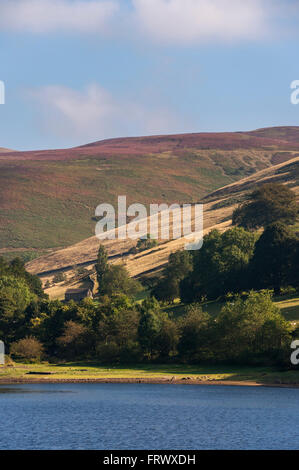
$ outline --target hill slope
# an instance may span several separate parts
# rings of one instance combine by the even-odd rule
[[[296,194],[299,200],[299,156],[287,162],[281,163],[269,168],[262,170],[254,175],[245,178],[236,183],[229,185],[209,194],[203,199],[204,207],[204,234],[215,228],[222,231],[227,230],[231,225],[232,212],[239,202],[246,199],[248,192],[257,186],[273,180],[288,185]],[[87,267],[92,275],[94,269],[94,265],[100,241],[95,237],[91,237],[65,249],[56,252],[28,263],[27,269],[33,273],[39,273],[44,280],[52,279],[56,271],[65,271],[69,280],[67,285],[62,284],[48,290],[49,295],[61,297],[67,287],[78,285],[78,281],[75,277],[75,265],[81,265]],[[113,240],[104,242],[109,252],[111,263],[123,263],[128,268],[131,275],[137,277],[152,275],[159,271],[166,263],[170,253],[183,248],[186,242],[184,238],[179,239],[166,242],[160,241],[158,246],[150,250],[133,255],[128,253],[129,249],[136,243],[130,240],[119,241]]]
[[[222,133],[209,133],[117,139],[103,141],[76,148],[63,150],[0,153],[0,253],[9,256],[24,254],[29,258],[56,249],[74,244],[93,235],[95,224],[93,217],[96,206],[103,202],[115,204],[117,195],[127,195],[128,203],[137,202],[148,204],[152,202],[180,203],[195,202],[215,190],[261,170],[299,155],[299,127],[256,130],[252,132]]]

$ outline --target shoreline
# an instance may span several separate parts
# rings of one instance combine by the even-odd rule
[[[94,384],[147,384],[180,385],[202,385],[207,386],[211,385],[228,386],[266,387],[293,388],[299,388],[299,383],[261,383],[254,381],[241,381],[219,380],[201,380],[189,378],[182,378],[178,379],[174,378],[170,379],[166,378],[84,378],[80,379],[78,378],[62,379],[46,378],[42,379],[41,377],[37,378],[6,378],[0,377],[0,385],[16,385],[21,384],[25,385],[34,384]]]

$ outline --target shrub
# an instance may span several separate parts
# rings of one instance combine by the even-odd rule
[[[53,283],[58,283],[62,282],[66,280],[66,277],[64,273],[60,272],[56,274],[53,278]]]
[[[43,346],[36,338],[32,337],[27,337],[16,342],[11,345],[10,351],[13,357],[20,359],[27,360],[33,362],[37,362],[41,360],[44,354]]]
[[[152,239],[150,234],[147,234],[147,238],[145,239],[139,239],[136,246],[137,252],[140,252],[148,250],[158,245],[158,243],[156,239]]]

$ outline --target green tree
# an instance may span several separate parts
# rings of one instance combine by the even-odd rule
[[[120,265],[112,265],[105,272],[102,277],[101,282],[101,294],[104,295],[111,296],[115,294],[124,294],[129,296],[133,296],[137,294],[137,292],[141,290],[141,286],[140,283],[130,277],[128,271],[124,266]]]
[[[253,254],[256,238],[255,234],[247,231],[240,227],[236,227],[221,234],[218,230],[212,230],[209,234],[204,237],[203,247],[199,251],[194,253],[193,270],[180,284],[181,298],[183,302],[190,303],[201,301],[203,298],[214,299],[224,295],[229,292],[237,292],[248,287],[248,268],[249,262]]]
[[[108,271],[109,267],[108,262],[108,254],[107,249],[103,246],[105,245],[100,245],[98,252],[96,264],[95,266],[97,275],[97,279],[99,286],[99,292],[102,293],[102,282],[104,274]]]
[[[5,262],[5,260],[0,257],[0,277],[4,276],[13,277],[19,279],[23,279],[32,292],[41,298],[47,298],[48,296],[43,292],[42,285],[41,281],[37,275],[33,275],[26,271],[24,263],[20,258],[15,258],[9,263]]]
[[[125,305],[117,310],[113,309],[111,313],[107,315],[99,322],[98,331],[98,335],[99,341],[97,345],[96,352],[98,359],[105,362],[129,362],[138,360],[140,357],[140,350],[138,342],[138,329],[140,314],[134,307],[126,306]]]
[[[156,348],[160,359],[164,360],[169,358],[169,356],[177,354],[177,348],[179,340],[179,332],[177,323],[168,317],[166,316],[162,318],[159,332],[156,339]]]
[[[103,318],[102,304],[95,303],[92,298],[86,298],[78,304],[77,311],[77,316],[80,323],[81,323],[89,329],[89,331],[96,331],[99,321]],[[100,299],[103,301],[103,298]]]
[[[164,270],[161,278],[154,287],[152,291],[152,295],[159,300],[164,301],[172,301],[179,297],[180,297],[180,284],[181,280],[185,278],[189,274],[193,267],[192,260],[192,256],[190,252],[186,250],[183,250],[170,254],[167,266]]]
[[[60,348],[60,355],[65,358],[70,359],[80,358],[81,359],[87,356],[90,351],[92,346],[91,342],[92,338],[89,331],[87,327],[77,322],[70,320],[65,323],[64,328],[63,334],[57,338],[57,343]]]
[[[241,226],[247,229],[258,229],[279,221],[286,224],[294,224],[298,215],[298,207],[295,194],[287,186],[277,183],[269,183],[262,186],[250,194],[248,201],[238,207],[233,214],[233,224]]]
[[[51,356],[55,356],[58,352],[57,347],[57,338],[62,336],[64,332],[66,322],[71,321],[77,322],[81,320],[78,317],[78,304],[73,301],[71,301],[65,304],[57,300],[51,301],[41,301],[39,308],[40,312],[39,315],[32,319],[31,322],[33,325],[34,331],[38,338],[44,345],[48,354]]]
[[[7,342],[14,341],[20,337],[25,328],[26,310],[29,306],[31,302],[35,301],[37,297],[30,289],[24,279],[20,279],[10,276],[4,276],[0,278],[0,336],[4,337]]]
[[[256,244],[253,258],[251,264],[253,284],[258,288],[274,288],[275,295],[279,295],[281,291],[281,287],[291,285],[296,285],[297,282],[295,272],[299,268],[296,259],[298,257],[299,239],[288,227],[283,224],[278,222],[268,226]]]
[[[213,337],[213,325],[212,320],[209,314],[202,311],[200,307],[196,305],[193,305],[188,308],[186,315],[181,318],[179,322],[180,338],[178,348],[180,355],[180,357],[189,362],[198,362],[209,359],[213,356],[213,349],[211,341]]]
[[[158,341],[161,330],[163,318],[165,315],[162,311],[159,303],[154,297],[146,299],[142,302],[140,310],[140,321],[138,331],[139,342],[144,354],[148,359],[152,359],[158,352]]]
[[[268,362],[275,362],[282,359],[283,352],[289,348],[290,340],[290,325],[282,316],[278,307],[273,303],[269,292],[265,291],[261,292],[251,292],[245,300],[238,296],[233,302],[229,302],[224,306],[216,320],[216,327],[218,331],[217,355],[218,361],[236,361],[244,364],[254,363],[265,364]]]

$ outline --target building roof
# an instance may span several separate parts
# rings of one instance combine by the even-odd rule
[[[75,289],[67,289],[65,293],[68,294],[78,294],[88,292],[90,291],[90,288],[79,288]]]

